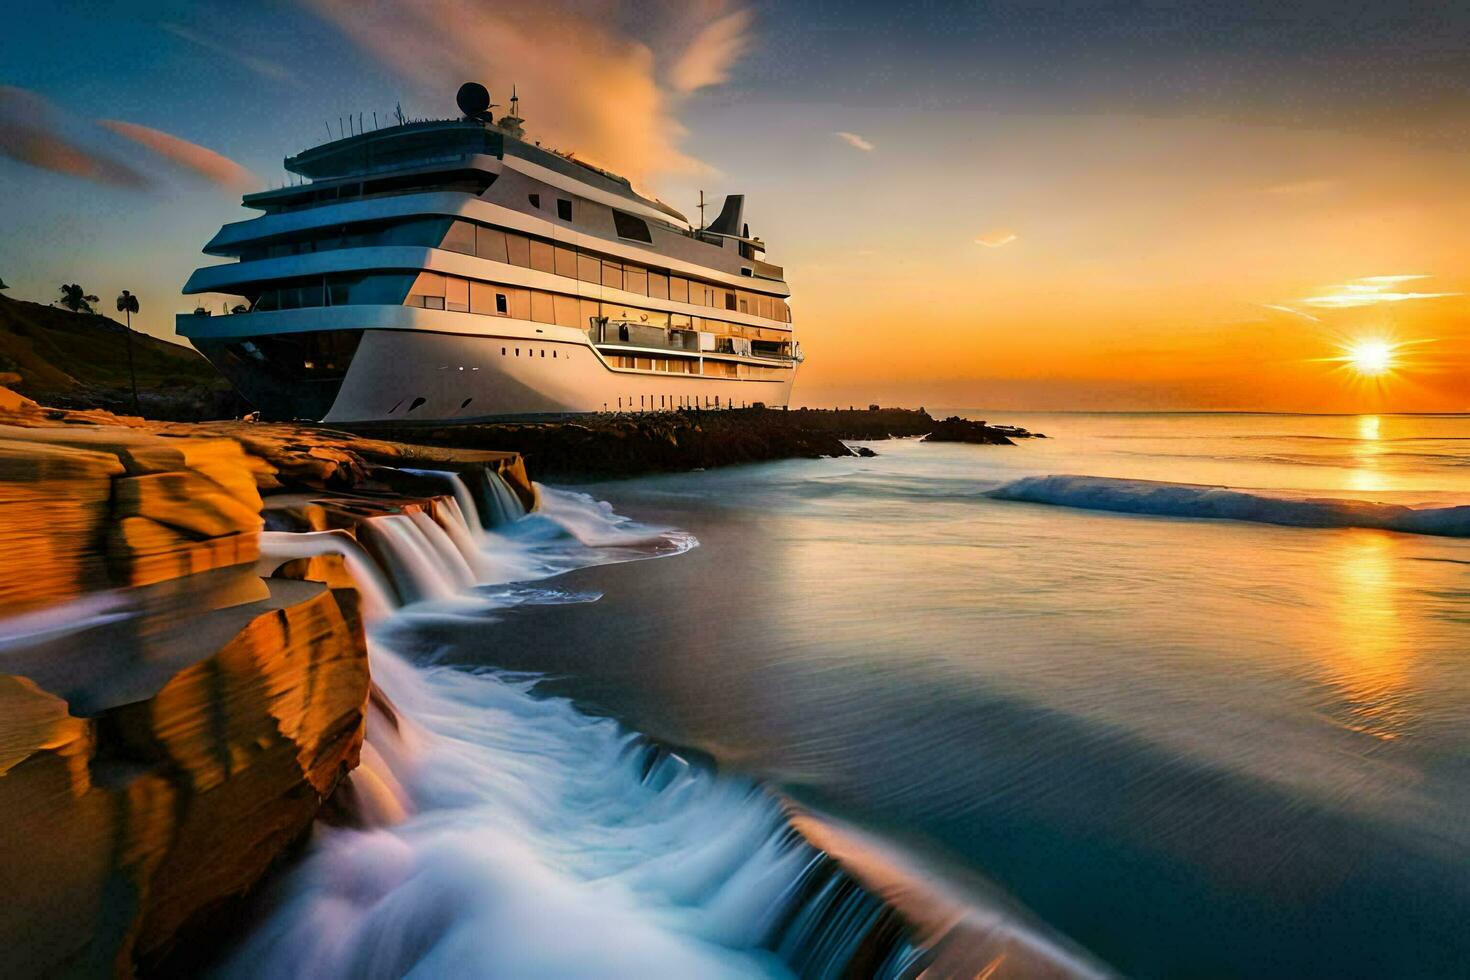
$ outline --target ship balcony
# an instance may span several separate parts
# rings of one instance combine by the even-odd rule
[[[596,320],[588,330],[589,339],[600,348],[668,351],[696,355],[726,355],[782,362],[795,361],[794,346],[791,341],[766,341],[735,337],[717,336],[711,333],[681,328],[671,328],[634,321]]]

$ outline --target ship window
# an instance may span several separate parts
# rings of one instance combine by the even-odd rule
[[[648,277],[646,269],[630,265],[625,267],[624,290],[646,296],[648,292]]]
[[[554,273],[554,250],[551,244],[536,240],[530,240],[530,267],[535,270],[548,273]]]
[[[546,355],[546,352],[543,348],[540,352],[540,357],[544,359]]]
[[[498,229],[478,227],[476,235],[476,254],[481,257],[500,262],[507,262],[507,250],[505,232]]]
[[[411,412],[426,403],[426,398],[420,396],[413,399],[407,411]]]
[[[746,299],[743,298],[739,300],[739,312],[744,313],[749,313],[749,305]]]
[[[476,228],[472,223],[460,220],[455,220],[450,225],[441,244],[441,248],[468,254],[476,254]]]
[[[615,209],[613,213],[615,227],[617,235],[622,238],[652,244],[651,235],[647,223],[642,219]]]
[[[446,281],[446,292],[444,308],[451,311],[468,312],[470,308],[469,301],[469,280],[449,276]]]
[[[554,274],[571,278],[577,278],[577,253],[572,249],[556,245],[554,259]]]
[[[648,294],[651,298],[664,299],[670,299],[668,276],[651,271],[648,274]]]
[[[555,323],[553,298],[552,294],[540,291],[530,291],[531,319],[536,322],[545,323]]]
[[[502,347],[502,356],[505,356],[507,353],[507,349],[506,347]]]
[[[532,207],[539,209],[541,206],[539,193],[529,193],[528,199]]]
[[[473,400],[473,397],[468,397],[463,400],[460,406],[461,410],[469,406]]]
[[[690,302],[690,297],[689,284],[688,280],[676,277],[670,277],[669,282],[669,294],[668,298],[673,301],[685,303]]]
[[[512,233],[506,233],[506,240],[508,260],[511,265],[527,268],[531,266],[530,257],[530,242],[526,237]]]
[[[497,293],[495,297],[495,309],[497,314],[504,315],[508,315],[509,312],[507,295],[503,293]]]
[[[553,350],[552,355],[553,359],[557,358],[558,354],[556,350]]]
[[[603,260],[602,265],[602,282],[604,286],[621,289],[623,285],[623,269],[620,263]]]
[[[402,399],[400,399],[388,410],[388,414],[393,414],[402,404]]]
[[[558,293],[553,295],[554,321],[558,325],[576,328],[579,323],[579,303],[577,297],[569,296]]]
[[[736,310],[736,297],[733,292],[725,291],[725,309],[731,311]]]
[[[601,263],[596,256],[578,253],[577,258],[577,278],[582,281],[592,283],[601,283]]]
[[[564,221],[572,221],[572,201],[565,199],[558,199],[557,203],[558,217]]]

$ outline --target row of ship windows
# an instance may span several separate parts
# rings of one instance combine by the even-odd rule
[[[788,369],[716,360],[699,360],[687,358],[678,358],[614,355],[607,358],[611,366],[620,368],[706,376],[760,380],[780,380],[791,375]]]
[[[437,247],[654,298],[754,315],[782,322],[791,322],[789,306],[779,297],[722,286],[610,258],[571,247],[459,219],[415,219],[403,221],[320,230],[307,237],[241,250],[241,260],[277,257],[343,248],[389,245],[412,245]]]
[[[405,305],[423,308],[506,316],[537,322],[586,329],[592,317],[602,317],[660,328],[704,331],[727,337],[741,337],[762,341],[790,341],[789,332],[780,329],[756,327],[708,318],[628,306],[562,294],[482,282],[431,272],[421,272],[410,289]]]
[[[619,368],[705,376],[762,380],[779,380],[790,374],[783,369],[714,360],[658,357],[643,357],[615,355],[607,358],[610,365]],[[549,349],[525,347],[524,357],[547,359]],[[500,347],[501,356],[522,358],[524,348],[507,346]],[[561,351],[552,346],[549,358],[571,361],[571,351]]]
[[[729,288],[610,258],[468,221],[455,219],[440,244],[442,248],[654,298],[754,315],[790,323],[790,307],[780,298],[746,290]]]

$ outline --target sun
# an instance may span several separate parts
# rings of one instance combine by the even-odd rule
[[[1346,346],[1344,360],[1358,374],[1368,377],[1378,377],[1389,373],[1395,366],[1397,350],[1395,345],[1385,340],[1373,339],[1364,339],[1351,342]]]

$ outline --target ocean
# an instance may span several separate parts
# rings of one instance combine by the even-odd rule
[[[221,969],[232,975],[737,976],[938,975],[1457,976],[1470,960],[1470,417],[964,413],[1048,434],[1010,447],[876,441],[877,457],[795,461],[546,490],[540,514],[465,514],[473,545],[403,548],[401,567],[382,570],[419,600],[373,624],[374,672],[397,708],[394,725],[376,720],[355,786],[363,827],[321,829],[306,856],[272,888],[250,933]]]

